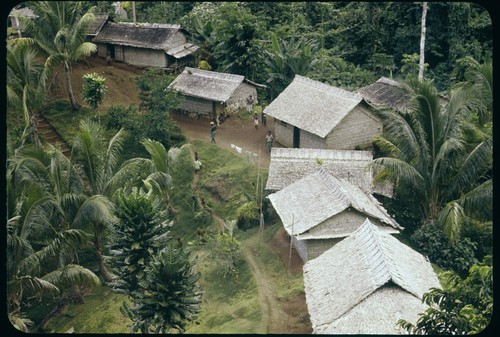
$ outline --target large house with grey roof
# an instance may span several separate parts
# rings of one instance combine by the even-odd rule
[[[99,31],[91,42],[96,43],[98,56],[105,57],[110,54],[112,60],[142,67],[159,67],[166,70],[175,71],[184,66],[194,66],[196,63],[196,57],[199,47],[187,41],[187,32],[177,24],[123,23],[107,22]]]
[[[222,114],[228,116],[238,112],[238,111],[246,106],[248,97],[252,97],[254,103],[258,103],[256,87],[259,85],[248,80],[242,75],[223,73],[194,68],[186,67],[168,87],[180,93],[184,98],[179,107],[179,110],[193,117],[197,117],[213,119],[217,116]]]
[[[364,100],[362,95],[331,86],[327,84],[298,75],[297,74],[291,84],[274,100],[263,110],[267,115],[276,119],[275,126],[275,140],[286,147],[348,150],[353,149],[371,149],[373,139],[382,133],[383,126],[382,122],[374,113],[374,109]]]
[[[271,194],[267,197],[279,216],[287,233],[291,236],[295,248],[304,262],[319,256],[325,251],[358,229],[366,218],[386,232],[395,234],[404,229],[395,221],[372,195],[365,192],[359,187],[345,179],[339,178],[331,174],[321,167],[314,172],[288,185],[279,191]]]
[[[415,324],[420,314],[428,308],[422,301],[423,294],[434,288],[440,288],[440,283],[429,261],[423,256],[367,219],[356,231],[317,258],[308,261],[304,266],[304,285],[307,305],[314,334],[375,334],[386,335],[407,333],[396,325],[399,319],[403,319]]]

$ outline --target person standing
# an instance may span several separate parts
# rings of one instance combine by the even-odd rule
[[[257,114],[255,112],[254,116],[253,121],[254,119],[254,126],[256,130],[258,129],[259,119]]]
[[[214,122],[209,123],[211,124],[210,135],[211,139],[211,143],[216,143],[215,139],[216,131],[217,128]]]
[[[247,99],[247,111],[250,115],[252,113],[254,100],[253,101],[253,97],[251,94]]]
[[[271,132],[272,131],[268,131],[266,137],[265,136],[266,140],[266,144],[269,154],[271,151],[273,140],[273,136]]]
[[[267,124],[267,117],[265,113],[263,111],[261,114],[261,118],[263,126],[265,127],[267,126],[266,122]]]
[[[200,160],[197,157],[194,163],[195,170],[195,174],[198,174],[200,170],[202,164]]]

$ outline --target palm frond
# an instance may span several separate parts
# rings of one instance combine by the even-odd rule
[[[466,214],[475,218],[483,221],[487,220],[491,220],[493,216],[493,182],[491,178],[480,185],[461,196],[457,202],[462,206]]]
[[[460,234],[465,216],[464,211],[461,205],[455,201],[451,201],[444,206],[439,213],[436,221],[441,224],[442,224],[444,233],[452,243],[457,241],[460,236]]]
[[[72,287],[76,285],[82,287],[89,288],[93,288],[98,287],[101,283],[98,277],[91,271],[79,265],[70,264],[63,267],[63,268],[55,270],[48,274],[44,275],[42,279],[55,285],[61,290]]]

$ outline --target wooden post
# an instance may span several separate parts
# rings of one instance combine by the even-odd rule
[[[292,225],[290,239],[289,253],[288,266],[288,271],[290,274],[291,258],[292,251],[293,245],[293,239],[294,221],[294,216],[292,213]]]

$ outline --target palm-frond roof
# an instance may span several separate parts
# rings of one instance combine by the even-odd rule
[[[363,97],[359,94],[355,93],[298,75],[296,75],[292,83],[285,88],[279,95],[264,111],[267,115],[311,133],[317,135],[322,138],[326,137],[350,112],[363,101]]]
[[[94,43],[108,43],[112,44],[157,50],[161,50],[168,51],[170,48],[179,46],[174,41],[175,34],[179,31],[183,31],[180,25],[176,24],[151,24],[145,23],[137,24],[108,22],[100,31],[93,40]]]
[[[354,210],[379,221],[387,225],[386,231],[397,233],[403,228],[393,219],[389,215],[379,202],[371,195],[365,193],[358,187],[346,180],[336,177],[320,167],[317,171],[308,175],[303,178],[268,196],[274,208],[280,217],[286,231],[290,234],[302,239],[334,238],[345,237],[358,228],[359,224],[343,223],[336,223],[331,226],[325,226],[326,231],[314,230],[321,224],[329,223],[333,217],[347,210]]]
[[[86,31],[86,35],[92,36],[96,36],[108,21],[112,20],[109,15],[110,14],[94,14],[95,20],[87,27]]]
[[[404,85],[394,80],[384,77],[380,77],[376,82],[358,89],[357,92],[362,95],[367,102],[376,107],[387,106],[398,111],[404,111],[409,109],[411,100],[411,97],[408,92],[404,87]]]
[[[169,88],[180,92],[185,95],[220,102],[226,102],[245,79],[245,77],[241,75],[223,73],[211,71],[188,67],[186,67],[182,73],[169,85]]]
[[[273,148],[271,155],[268,178],[266,185],[267,190],[275,191],[280,190],[291,183],[298,180],[315,171],[321,166],[330,173],[339,178],[346,179],[361,188],[365,193],[372,193],[372,171],[369,165],[373,158],[371,151],[345,150],[314,149],[298,148]]]
[[[423,295],[433,287],[440,288],[439,281],[428,260],[423,256],[391,235],[381,230],[367,219],[360,228],[318,257],[307,262],[304,266],[304,281],[307,306],[315,333],[362,333],[377,334],[396,333],[395,324],[401,318],[415,322],[419,312],[426,310],[421,301]]]

